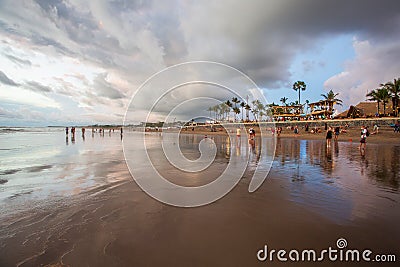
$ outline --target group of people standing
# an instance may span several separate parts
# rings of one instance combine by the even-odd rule
[[[69,132],[70,130],[71,134],[71,139],[73,143],[75,140],[76,127],[71,127],[71,129],[68,127],[65,128],[66,138],[68,138]],[[103,137],[106,131],[104,128],[95,129],[97,128],[92,127],[92,137],[94,137],[94,134],[98,132]],[[86,128],[82,127],[81,130],[83,141],[85,138],[85,136]],[[110,133],[115,131],[115,128],[109,128],[109,135],[111,135],[112,134]],[[120,130],[121,139],[122,139],[123,133],[123,129],[121,126],[119,130]]]
[[[334,128],[332,127],[328,127],[327,130],[326,135],[327,147],[330,147],[331,145],[331,141],[333,137],[335,141],[337,141],[340,134],[340,127],[338,126]]]

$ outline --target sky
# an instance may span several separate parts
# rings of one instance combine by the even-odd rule
[[[208,61],[217,62],[238,69],[256,83],[268,103],[277,102],[284,96],[288,97],[290,102],[297,100],[297,94],[291,87],[296,80],[304,80],[308,87],[302,94],[302,100],[319,101],[322,95],[332,89],[343,101],[343,106],[337,110],[345,110],[348,106],[365,100],[365,94],[381,84],[400,77],[400,8],[397,0],[333,0],[205,1],[133,1],[115,0],[111,1],[49,0],[25,1],[0,0],[0,126],[28,126],[106,124],[121,124],[133,96],[149,78],[171,66],[192,61]],[[185,102],[187,97],[200,96],[210,92],[209,88],[191,86],[175,95],[175,102],[164,101],[161,113],[170,110],[175,104]],[[147,102],[147,94],[156,95],[162,91],[159,85],[147,89],[138,101]],[[188,110],[182,109],[174,118],[187,120]],[[199,116],[207,109],[197,105]],[[195,95],[186,91],[197,90]]]

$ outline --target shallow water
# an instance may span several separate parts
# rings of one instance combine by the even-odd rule
[[[51,205],[58,201],[73,197],[98,187],[110,184],[117,181],[130,178],[119,175],[121,169],[126,169],[122,151],[120,135],[116,132],[109,135],[108,132],[103,136],[96,132],[93,136],[88,130],[83,138],[79,129],[74,139],[70,134],[67,138],[63,129],[57,128],[17,128],[17,130],[0,131],[0,198],[1,214],[5,215],[45,205]]]
[[[131,179],[123,153],[137,150],[140,134],[131,132],[125,132],[122,141],[119,132],[103,135],[87,133],[84,140],[78,130],[74,143],[69,135],[67,143],[63,129],[0,132],[0,179],[7,180],[0,184],[0,266],[43,266],[48,264],[78,266],[187,266],[196,263],[201,266],[259,266],[255,254],[264,243],[274,248],[325,248],[341,237],[347,238],[352,248],[372,248],[376,253],[398,253],[399,229],[399,145],[368,145],[365,156],[360,154],[356,143],[335,143],[328,149],[323,141],[265,138],[256,140],[252,147],[246,138],[231,141],[225,136],[210,136],[204,142],[210,149],[215,142],[217,149],[216,158],[208,169],[197,173],[183,173],[167,162],[161,151],[161,134],[155,133],[146,134],[148,154],[154,164],[167,179],[177,184],[188,186],[200,186],[209,183],[222,173],[228,163],[248,160],[246,171],[234,189],[223,198],[210,205],[189,209],[172,207],[156,201],[144,193]],[[193,161],[200,156],[198,145],[205,137],[200,135],[182,135],[178,141],[183,154]],[[270,166],[269,157],[276,147],[276,155],[267,179],[255,193],[249,193],[247,189],[254,171],[258,168],[266,172]],[[139,165],[146,153],[140,150],[131,160]],[[148,178],[149,171],[144,169],[142,179]],[[350,266],[346,263],[339,266]]]
[[[149,153],[157,165],[170,181],[181,185],[194,186],[204,185],[212,181],[221,173],[231,157],[243,160],[249,157],[246,176],[257,167],[268,170],[269,162],[261,152],[268,149],[268,154],[276,144],[275,158],[269,176],[281,179],[288,187],[290,200],[302,206],[313,210],[336,222],[342,223],[367,216],[385,216],[390,205],[400,201],[399,187],[400,177],[400,144],[368,144],[366,155],[361,155],[355,143],[332,142],[332,147],[327,148],[324,141],[314,140],[280,139],[264,139],[263,144],[258,138],[254,147],[249,146],[247,139],[242,138],[240,143],[236,140],[231,144],[226,136],[209,136],[209,140],[215,142],[217,149],[216,159],[207,171],[197,174],[180,172],[166,161],[160,149],[161,134],[147,134]],[[101,135],[88,130],[84,139],[78,129],[74,141],[70,136],[66,137],[63,128],[41,128],[14,131],[9,130],[0,132],[0,195],[1,215],[5,215],[54,203],[61,200],[84,194],[91,190],[112,184],[119,181],[132,179],[127,173],[122,147],[121,137],[118,131]],[[204,137],[200,135],[181,135],[180,145],[184,155],[192,159],[199,157],[198,144]],[[129,133],[124,134],[124,142],[129,149],[135,149],[134,145],[139,139],[138,133]],[[269,186],[264,182],[263,186]]]
[[[287,140],[278,140],[276,154],[276,159],[274,163],[274,174],[288,180],[290,188],[290,196],[292,200],[304,206],[309,207],[337,222],[344,222],[356,219],[359,217],[364,218],[370,216],[384,216],[396,211],[390,210],[391,205],[400,201],[399,189],[400,173],[400,163],[399,158],[400,144],[368,144],[365,154],[361,155],[357,143],[339,142],[333,142],[330,148],[327,148],[324,141],[316,140]]]

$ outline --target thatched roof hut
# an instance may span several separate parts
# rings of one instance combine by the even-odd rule
[[[336,118],[361,118],[372,117],[376,116],[378,110],[377,109],[377,102],[361,102],[356,105],[357,106],[352,106],[347,110],[337,115]],[[386,106],[386,114],[391,113],[393,109],[391,103],[387,103]],[[380,109],[379,113],[382,115],[384,112],[383,105],[384,104],[380,103]]]

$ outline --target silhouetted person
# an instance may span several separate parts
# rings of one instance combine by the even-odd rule
[[[331,145],[331,141],[333,136],[333,132],[331,127],[329,127],[326,134],[326,141],[327,147],[330,147]]]
[[[366,146],[366,140],[368,131],[366,127],[362,125],[361,130],[360,144],[359,148],[361,152],[365,152]]]
[[[334,132],[335,136],[335,140],[338,140],[338,137],[340,133],[340,128],[338,125],[336,128],[335,126]]]
[[[74,138],[75,136],[75,127],[72,127],[71,130],[71,134]]]

